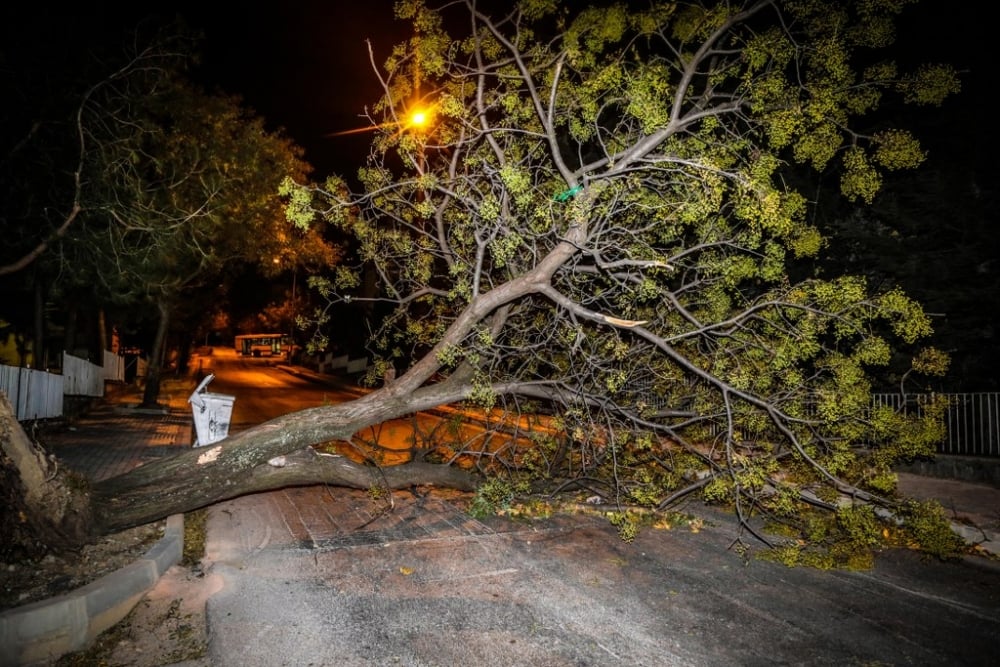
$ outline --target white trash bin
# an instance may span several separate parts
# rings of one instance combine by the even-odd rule
[[[192,405],[196,437],[193,447],[209,445],[226,438],[231,420],[235,397],[230,395],[212,393],[205,391],[205,387],[214,379],[215,375],[209,374],[189,397],[189,401]]]

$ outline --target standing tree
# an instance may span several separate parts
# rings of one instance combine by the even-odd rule
[[[62,297],[75,307],[84,293],[88,302],[93,295],[91,280],[77,277],[77,266],[62,261],[63,243],[69,230],[80,224],[92,183],[88,167],[107,145],[122,137],[109,137],[106,131],[122,111],[150,90],[144,84],[166,70],[177,71],[191,55],[191,37],[180,31],[136,30],[126,45],[93,50],[88,58],[77,58],[78,40],[91,32],[74,24],[68,31],[64,22],[46,17],[45,29],[64,49],[52,49],[50,43],[28,37],[38,33],[29,27],[37,17],[20,16],[20,10],[8,7],[15,13],[4,25],[3,68],[0,85],[8,102],[0,116],[0,202],[0,215],[5,241],[0,252],[0,288],[4,294],[0,317],[8,319],[18,332],[30,332],[35,365],[44,365],[44,308],[46,300],[62,291]],[[72,337],[72,307],[66,323],[67,337]],[[32,303],[33,313],[17,304]]]
[[[787,266],[817,254],[825,240],[807,221],[810,202],[781,179],[785,164],[841,165],[843,194],[867,202],[878,191],[882,170],[917,167],[923,153],[905,129],[864,135],[850,129],[892,95],[915,104],[936,104],[958,89],[952,69],[942,65],[903,72],[876,54],[893,42],[893,17],[904,3],[795,1],[617,4],[572,13],[554,1],[526,0],[499,16],[486,15],[473,0],[432,9],[419,0],[406,0],[396,11],[415,25],[414,38],[394,50],[381,73],[385,96],[372,110],[373,153],[359,175],[365,190],[354,193],[337,177],[315,187],[286,181],[289,218],[306,227],[318,216],[356,235],[362,256],[378,271],[382,299],[396,308],[373,340],[383,354],[375,368],[396,367],[397,379],[357,401],[289,414],[216,444],[144,466],[91,489],[91,531],[113,530],[255,490],[312,481],[370,485],[362,465],[311,456],[310,445],[349,437],[365,426],[442,404],[462,402],[523,413],[550,412],[552,430],[529,447],[508,445],[489,451],[447,452],[443,464],[420,458],[384,471],[386,485],[431,482],[464,486],[481,475],[598,495],[610,503],[665,508],[691,492],[732,505],[744,526],[760,513],[816,535],[852,536],[842,556],[878,540],[880,508],[907,519],[915,507],[894,496],[893,461],[931,452],[938,423],[869,407],[870,372],[888,361],[894,339],[910,346],[931,331],[919,305],[896,289],[871,294],[860,276],[792,281]],[[346,270],[329,280],[312,280],[335,300],[355,297],[358,275]],[[916,355],[914,370],[937,372],[944,360],[930,350]],[[449,464],[463,453],[478,463],[465,473]],[[781,552],[792,561],[808,555],[793,540]],[[810,515],[818,507],[832,517],[824,533]],[[630,514],[616,517],[625,538],[636,529]],[[463,30],[453,36],[445,29],[452,12]],[[290,465],[273,469],[266,461],[282,453]],[[431,118],[421,126],[410,120],[417,109]]]
[[[0,254],[0,275],[10,283],[31,271],[37,299],[11,298],[10,303],[37,302],[35,331],[42,331],[42,282],[51,289],[48,298],[52,303],[69,302],[66,328],[68,344],[77,305],[90,306],[96,315],[105,304],[145,312],[158,326],[143,403],[156,404],[162,347],[174,309],[200,299],[206,283],[224,280],[226,274],[249,264],[269,273],[277,256],[289,265],[321,270],[334,265],[338,252],[317,230],[296,230],[286,221],[277,192],[281,180],[293,172],[304,180],[310,171],[298,148],[280,132],[271,132],[234,97],[207,94],[184,81],[184,66],[192,59],[193,47],[185,32],[169,27],[151,37],[136,31],[123,56],[78,70],[52,94],[3,118],[4,136],[18,139],[4,156],[2,186],[9,196],[0,214],[13,241]],[[4,466],[17,462],[24,484],[38,482],[21,466],[41,455],[24,438],[10,411],[3,413]],[[35,61],[24,64],[12,58],[4,89],[23,93],[40,78]],[[12,502],[0,522],[5,534],[22,523]],[[36,361],[43,345],[35,342]],[[11,284],[11,293],[24,288]]]
[[[159,391],[160,362],[172,311],[238,264],[252,264],[270,272],[275,258],[284,255],[315,267],[328,267],[334,263],[335,250],[316,233],[296,233],[285,220],[276,193],[280,181],[291,172],[305,178],[310,168],[301,160],[301,151],[284,136],[266,131],[262,120],[247,113],[236,98],[205,94],[166,71],[151,82],[146,93],[134,101],[128,113],[107,114],[106,134],[90,167],[93,186],[86,192],[90,200],[84,215],[88,223],[70,229],[68,244],[77,251],[68,260],[78,273],[103,287],[106,298],[125,304],[147,304],[155,309],[158,327],[151,351],[143,404],[155,405]]]

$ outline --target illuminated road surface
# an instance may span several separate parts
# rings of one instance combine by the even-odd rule
[[[308,408],[349,400],[358,394],[314,382],[283,370],[279,366],[284,360],[280,358],[243,357],[230,348],[216,347],[211,356],[200,357],[194,363],[200,362],[203,374],[213,373],[215,377],[206,389],[210,392],[235,396],[234,411],[229,433],[234,433],[285,414]]]

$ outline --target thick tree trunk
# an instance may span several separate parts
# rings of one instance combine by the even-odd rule
[[[419,461],[383,468],[355,463],[348,458],[318,454],[310,446],[336,440],[348,440],[361,429],[393,418],[463,399],[469,388],[444,384],[412,390],[394,385],[348,403],[314,408],[286,415],[208,446],[188,449],[174,456],[147,463],[123,475],[87,486],[72,480],[30,440],[16,420],[5,397],[0,404],[0,435],[5,457],[13,462],[23,487],[24,511],[30,517],[32,530],[51,547],[67,547],[82,544],[97,537],[246,494],[280,488],[322,483],[353,488],[402,488],[418,485],[434,485],[471,491],[475,486],[475,475],[456,467]]]
[[[186,512],[224,500],[252,493],[296,486],[319,484],[363,489],[374,488],[397,489],[420,485],[431,485],[466,490],[475,489],[473,475],[452,466],[415,461],[397,466],[381,468],[358,464],[345,457],[319,454],[311,448],[300,449],[290,454],[276,456],[247,470],[240,463],[240,458],[257,456],[257,449],[252,442],[244,440],[238,444],[242,455],[222,458],[220,448],[226,441],[195,450],[190,454],[162,461],[157,471],[162,477],[147,480],[142,486],[133,486],[132,473],[95,485],[92,501],[95,515],[94,530],[101,534],[112,533],[132,526],[145,524],[175,513]]]
[[[355,488],[379,486],[394,488],[425,484],[439,485],[466,490],[474,488],[474,476],[458,468],[415,461],[397,466],[380,468],[356,463],[344,457],[317,455],[309,446],[336,440],[346,441],[363,428],[396,417],[452,401],[456,395],[438,384],[399,397],[386,388],[351,402],[308,409],[280,417],[211,445],[187,450],[175,456],[148,463],[125,474],[96,484],[92,490],[93,529],[99,534],[112,532],[250,493],[289,486],[324,483]]]

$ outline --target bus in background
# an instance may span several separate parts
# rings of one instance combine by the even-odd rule
[[[288,334],[274,333],[236,335],[235,340],[235,348],[237,353],[244,356],[263,357],[278,356],[283,354],[283,350],[288,347],[289,339]]]

